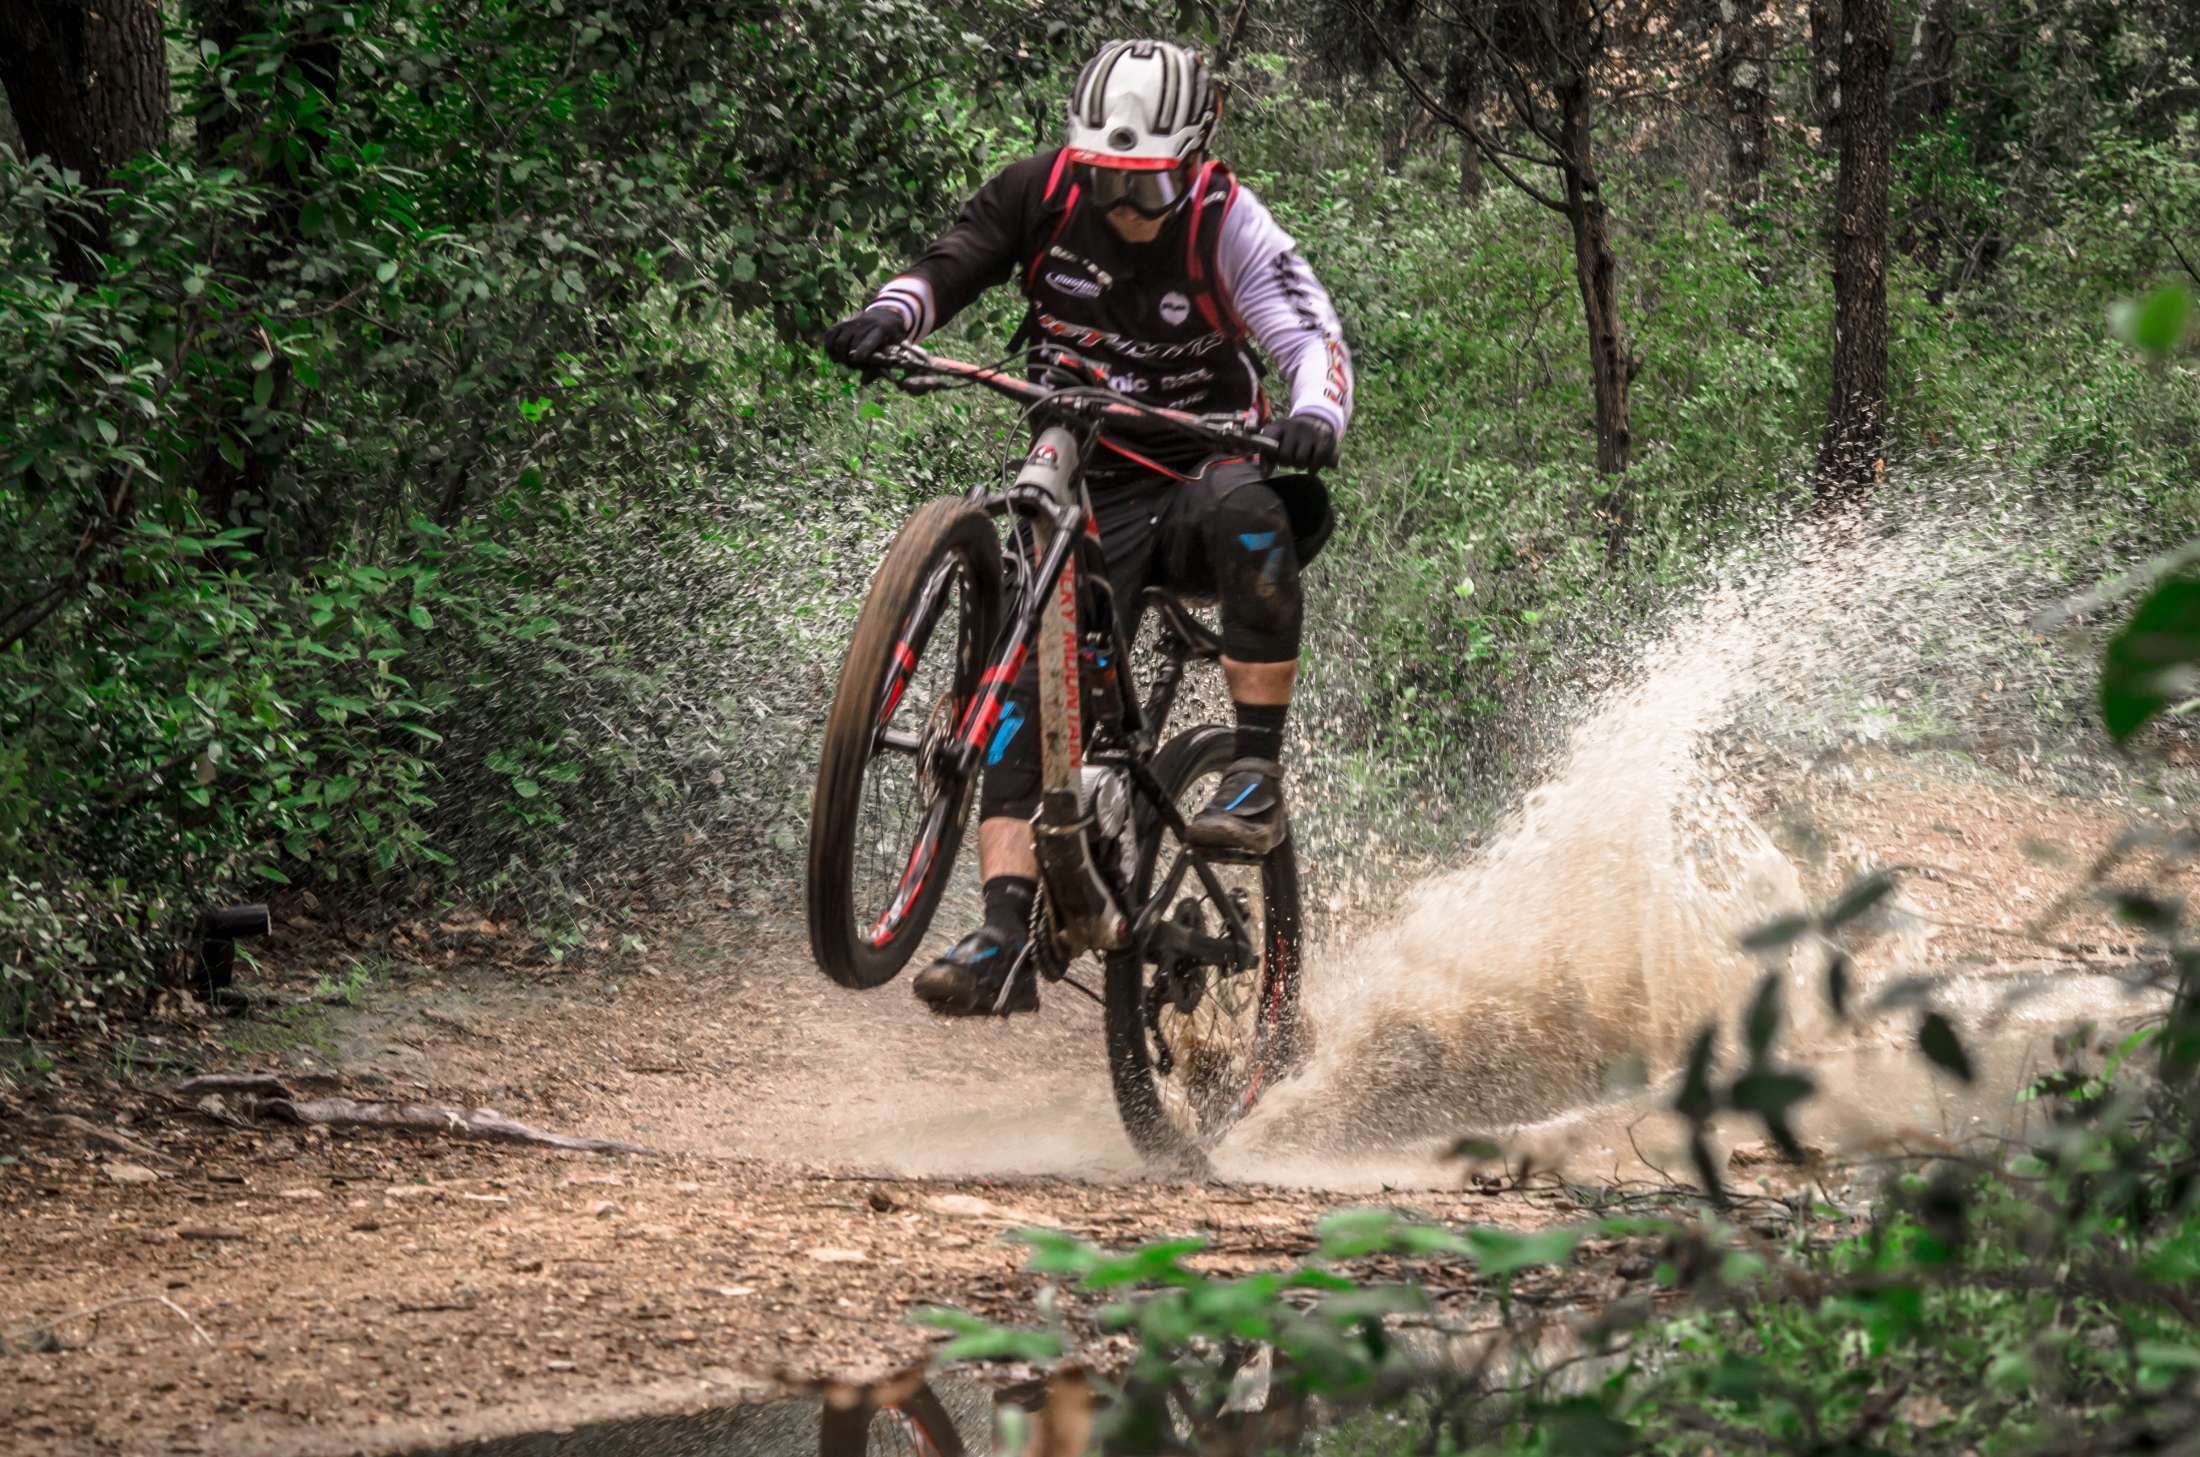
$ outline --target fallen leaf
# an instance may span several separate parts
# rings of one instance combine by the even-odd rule
[[[127,1162],[116,1161],[107,1163],[102,1166],[104,1172],[109,1179],[118,1184],[147,1184],[158,1181],[161,1176],[154,1171],[141,1165]]]
[[[827,1247],[818,1247],[808,1251],[808,1257],[815,1261],[830,1263],[868,1262],[870,1257],[864,1252],[850,1249]]]

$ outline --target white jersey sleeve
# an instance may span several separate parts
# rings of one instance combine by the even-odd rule
[[[1248,187],[1240,186],[1226,216],[1218,239],[1217,270],[1222,288],[1242,323],[1288,384],[1289,412],[1310,414],[1325,419],[1341,438],[1353,412],[1354,380],[1351,362],[1331,298],[1296,248],[1296,243]]]

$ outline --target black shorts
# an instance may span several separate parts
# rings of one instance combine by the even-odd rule
[[[1148,585],[1162,585],[1184,596],[1217,598],[1225,656],[1245,663],[1294,661],[1299,653],[1303,609],[1297,556],[1288,516],[1279,497],[1266,483],[1268,468],[1258,460],[1233,458],[1210,461],[1189,481],[1148,471],[1088,473],[1090,493],[1124,640],[1136,640],[1140,596]],[[981,815],[1028,817],[1038,806],[1039,774],[1036,732],[1025,729],[1036,718],[1037,662],[1026,661],[989,749],[981,797]]]

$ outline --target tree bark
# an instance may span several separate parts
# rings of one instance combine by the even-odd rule
[[[1770,28],[1765,22],[1765,0],[1718,0],[1719,25],[1716,58],[1724,98],[1730,216],[1739,227],[1762,198],[1762,178],[1769,159],[1771,133]]]
[[[1955,16],[1961,0],[1919,0],[1902,87],[1895,109],[1897,134],[1908,139],[1930,128],[1954,105],[1957,38]]]
[[[153,0],[105,0],[99,5],[53,0],[0,0],[0,80],[28,154],[47,157],[94,188],[105,185],[121,162],[159,147],[166,138],[169,114],[169,80],[161,14]],[[98,275],[98,253],[105,244],[104,218],[94,208],[51,219],[63,274],[83,282]]]
[[[1386,175],[1397,175],[1415,147],[1430,127],[1431,121],[1425,111],[1409,102],[1408,108],[1399,119],[1395,128],[1386,130],[1381,141],[1382,164]]]
[[[1455,116],[1472,120],[1479,119],[1486,106],[1486,71],[1488,59],[1475,28],[1453,18],[1444,24],[1446,51],[1444,105]],[[1458,188],[1459,201],[1470,204],[1480,201],[1485,189],[1481,149],[1469,138],[1462,136]]]
[[[1634,365],[1619,311],[1618,267],[1609,242],[1609,216],[1594,163],[1592,77],[1584,66],[1559,86],[1563,143],[1567,160],[1565,198],[1590,352],[1598,472],[1616,478],[1630,469],[1632,448],[1629,391]],[[1616,557],[1632,524],[1631,503],[1615,478],[1605,501],[1607,560]]]
[[[1889,87],[1892,56],[1890,0],[1847,0],[1841,63],[1844,121],[1838,174],[1833,276],[1836,306],[1832,394],[1827,427],[1820,454],[1817,488],[1822,503],[1851,502],[1870,489],[1878,476],[1884,437],[1890,328],[1886,284],[1892,133]]]
[[[1843,114],[1842,40],[1843,0],[1809,0],[1807,13],[1811,58],[1812,96],[1819,120],[1819,151],[1826,156],[1839,153]]]

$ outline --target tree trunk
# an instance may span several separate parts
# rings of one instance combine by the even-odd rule
[[[1892,54],[1890,0],[1846,0],[1845,32],[1841,59],[1844,123],[1838,175],[1834,259],[1836,315],[1831,406],[1819,461],[1818,494],[1828,504],[1853,501],[1871,487],[1878,475],[1884,436],[1889,337],[1886,275],[1892,133],[1889,87]]]
[[[1905,138],[1917,136],[1935,124],[1954,105],[1957,38],[1955,16],[1960,0],[1919,0],[1902,89],[1895,108],[1897,134]]]
[[[1414,148],[1431,125],[1431,120],[1423,109],[1415,105],[1400,118],[1395,129],[1384,134],[1381,145],[1382,163],[1385,173],[1391,175],[1398,174]]]
[[[1819,151],[1825,155],[1834,155],[1839,151],[1843,116],[1842,38],[1843,0],[1809,0],[1807,13],[1811,58],[1812,95],[1819,121]]]
[[[1762,178],[1769,158],[1771,102],[1769,71],[1771,29],[1764,22],[1764,0],[1718,0],[1717,64],[1724,96],[1730,214],[1739,227],[1762,197]]]
[[[161,13],[153,0],[106,0],[99,6],[55,0],[0,0],[0,79],[28,154],[47,157],[95,187],[104,185],[122,161],[159,147],[166,138],[169,113],[169,82]],[[104,218],[94,208],[49,220],[57,239],[58,262],[65,275],[84,282],[98,275],[98,253],[105,244]]]
[[[1446,55],[1444,104],[1452,115],[1478,124],[1486,103],[1486,59],[1478,33],[1469,25],[1453,19],[1445,24]],[[1458,192],[1460,201],[1471,204],[1480,201],[1485,187],[1481,149],[1470,139],[1462,135]]]
[[[1629,412],[1629,387],[1634,368],[1619,310],[1618,268],[1609,242],[1609,216],[1594,165],[1592,77],[1582,69],[1560,86],[1562,137],[1565,149],[1566,210],[1574,245],[1576,270],[1589,344],[1599,473],[1616,478],[1628,470],[1631,462],[1632,439]],[[1607,515],[1606,560],[1615,559],[1632,525],[1632,506],[1621,484],[1615,479],[1603,505]]]

